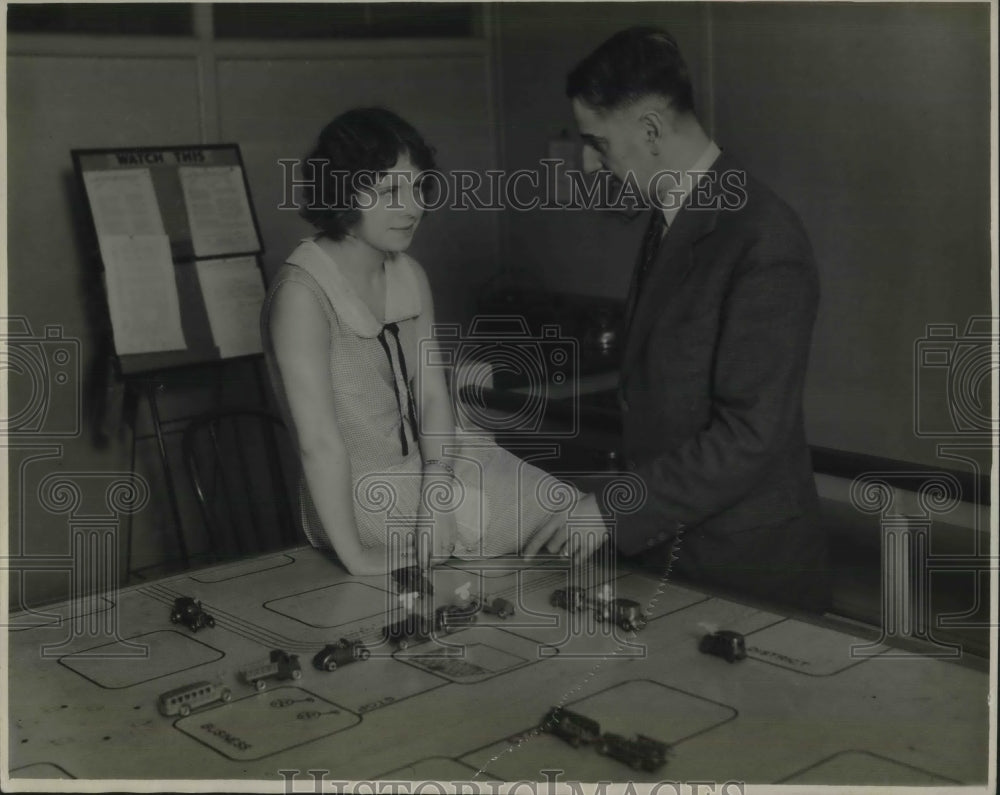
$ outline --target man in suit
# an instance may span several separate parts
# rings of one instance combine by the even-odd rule
[[[811,335],[818,304],[818,276],[806,232],[793,210],[711,141],[695,115],[690,75],[674,40],[666,31],[637,27],[616,34],[586,58],[568,75],[567,90],[583,141],[585,170],[610,170],[621,183],[631,182],[650,205],[649,224],[631,281],[620,388],[625,466],[644,480],[648,493],[644,506],[632,513],[617,513],[603,502],[601,508],[614,525],[619,550],[665,568],[674,555],[672,574],[820,611],[828,605],[827,542],[817,519],[818,503],[804,427],[802,400]]]

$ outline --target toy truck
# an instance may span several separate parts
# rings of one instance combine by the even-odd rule
[[[370,658],[371,652],[361,641],[351,641],[342,637],[337,643],[327,645],[313,657],[313,664],[317,669],[332,672],[339,667],[359,660],[363,661]]]
[[[625,763],[634,769],[652,772],[656,770],[666,762],[670,747],[666,744],[640,734],[631,739],[609,732],[603,735],[597,745],[598,753],[609,756]]]
[[[298,656],[288,654],[282,650],[275,649],[270,652],[269,661],[244,668],[241,672],[242,677],[246,683],[252,685],[258,690],[266,689],[268,678],[274,678],[279,680],[300,679],[302,675]]]
[[[553,707],[546,715],[541,725],[542,730],[559,737],[574,747],[597,742],[601,734],[599,722],[575,712],[559,707]]]
[[[204,611],[200,602],[190,597],[179,597],[175,599],[170,618],[172,623],[182,623],[194,632],[204,627],[215,627],[215,619]]]
[[[205,681],[200,681],[165,692],[158,697],[158,708],[161,714],[165,716],[179,715],[186,716],[196,709],[216,701],[229,702],[232,698],[230,690],[217,684]]]

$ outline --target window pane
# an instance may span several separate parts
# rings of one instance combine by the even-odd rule
[[[60,3],[56,4],[8,4],[8,33],[108,34],[168,36],[193,36],[192,4],[168,3],[163,4],[141,3]]]
[[[218,4],[213,7],[215,35],[219,38],[283,39],[393,37],[469,37],[473,35],[476,4],[468,3],[351,3],[329,4],[267,3],[232,3]]]

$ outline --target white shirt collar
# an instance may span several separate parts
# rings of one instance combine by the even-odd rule
[[[350,285],[333,259],[311,238],[305,238],[287,259],[289,263],[303,268],[312,275],[326,294],[340,319],[361,337],[375,337],[382,331],[383,322],[379,321]],[[400,253],[388,258],[385,263],[386,286],[385,323],[399,322],[419,315],[422,310],[418,284],[408,255]]]
[[[722,152],[714,141],[710,141],[702,153],[691,167],[681,174],[679,193],[677,188],[673,188],[673,196],[666,202],[668,206],[664,207],[662,211],[668,228],[672,224],[680,210],[687,201],[695,183],[694,178],[696,177],[700,180],[711,167]]]

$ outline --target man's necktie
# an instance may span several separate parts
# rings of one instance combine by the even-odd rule
[[[636,284],[636,293],[640,291],[659,251],[666,227],[666,222],[662,212],[654,209],[653,218],[644,240],[642,261]]]
[[[642,287],[659,251],[666,227],[666,222],[662,212],[654,209],[652,218],[643,240],[641,251],[641,258],[635,276],[626,313],[626,329],[631,325]]]

